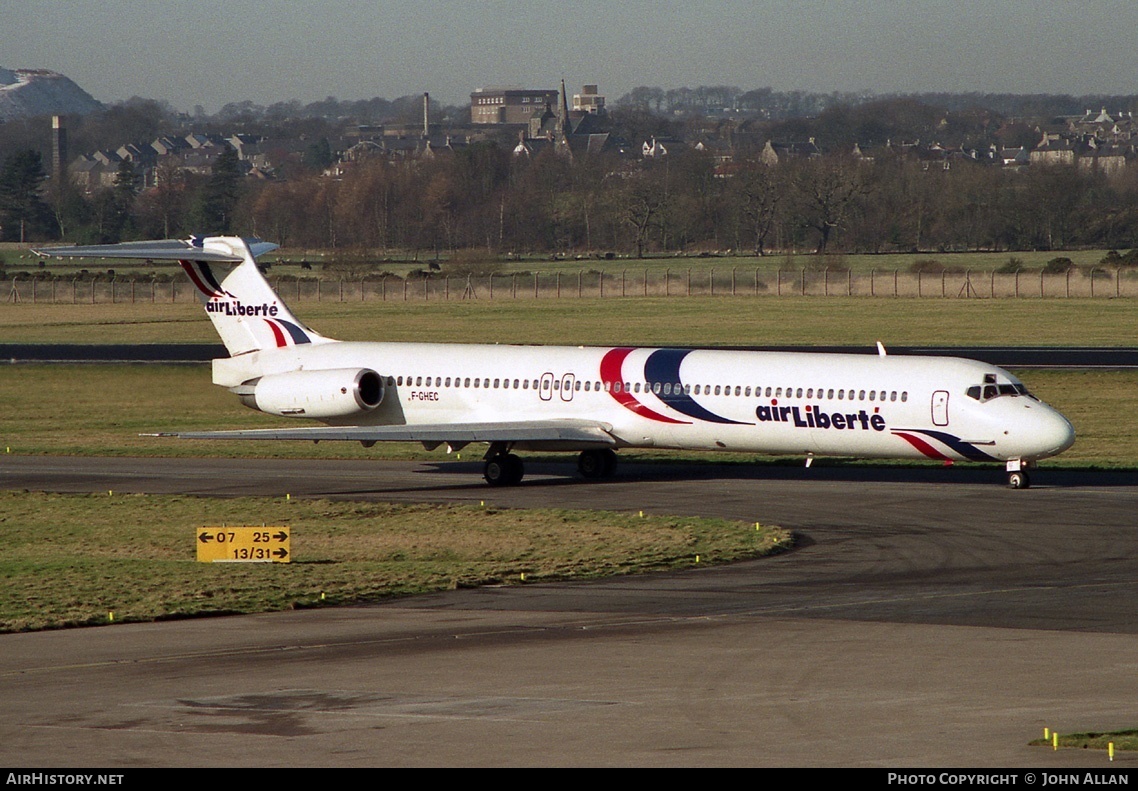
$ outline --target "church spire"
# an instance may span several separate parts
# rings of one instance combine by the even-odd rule
[[[564,78],[561,81],[561,96],[560,119],[560,131],[563,137],[567,138],[571,132],[571,125],[569,115],[567,93]]]

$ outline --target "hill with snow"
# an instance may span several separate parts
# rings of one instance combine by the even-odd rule
[[[87,114],[103,108],[101,104],[66,76],[52,71],[36,69],[7,69],[0,67],[0,122],[35,116],[54,114]]]

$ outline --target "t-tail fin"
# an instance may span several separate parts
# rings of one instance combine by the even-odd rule
[[[192,238],[191,243],[203,250],[233,256],[227,260],[241,260],[219,283],[212,270],[211,259],[203,259],[197,256],[178,259],[194,285],[215,328],[232,357],[253,351],[312,343],[317,344],[332,341],[306,327],[295,317],[262,275],[255,263],[255,256],[276,248],[276,245],[230,237],[209,237],[200,240]]]
[[[333,342],[307,328],[294,316],[258,270],[255,257],[277,248],[275,244],[237,237],[218,236],[183,240],[167,240],[78,247],[43,248],[34,252],[57,257],[85,257],[166,260],[180,262],[196,289],[214,326],[231,356],[254,351],[311,343],[315,344]],[[215,263],[236,266],[219,282],[210,266]]]

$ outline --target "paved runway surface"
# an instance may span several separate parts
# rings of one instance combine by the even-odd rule
[[[540,505],[714,515],[780,523],[798,533],[798,549],[782,556],[720,568],[604,581],[454,591],[385,605],[0,637],[0,762],[11,765],[106,766],[157,765],[468,765],[1107,766],[1104,754],[1027,747],[1045,726],[1064,732],[1133,727],[1138,685],[1138,483],[1131,474],[1038,472],[1029,491],[1006,490],[998,468],[896,469],[657,465],[628,466],[609,483],[584,483],[569,476],[570,465],[533,465],[521,487],[495,491],[481,484],[477,464],[6,457],[0,460],[0,487],[64,491],[181,492],[215,496],[253,494],[493,503],[507,508]],[[1114,767],[1138,765],[1126,754]]]
[[[996,346],[926,347],[889,345],[889,352],[893,354],[965,357],[1008,368],[1109,368],[1114,369],[1138,367],[1138,347],[1098,347]],[[214,358],[228,356],[223,346],[216,344],[171,343],[167,344],[0,344],[0,361],[21,362],[126,362],[205,363]],[[864,346],[785,346],[716,347],[743,350],[766,351],[806,351],[876,355],[876,348]]]

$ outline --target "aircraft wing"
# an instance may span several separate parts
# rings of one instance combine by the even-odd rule
[[[238,263],[244,260],[242,254],[204,247],[189,240],[160,240],[102,245],[80,246],[64,246],[33,248],[32,253],[52,257],[101,258],[167,260],[175,261],[184,260]],[[254,258],[279,246],[256,240],[246,240]]]
[[[546,442],[571,444],[575,447],[610,447],[616,443],[610,432],[612,427],[597,421],[573,420],[539,420],[531,421],[407,425],[349,426],[328,426],[295,428],[163,433],[154,436],[169,436],[186,439],[301,440],[342,440],[366,442],[397,441],[412,441],[435,445],[444,443],[459,446],[474,442]]]

